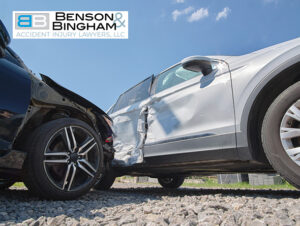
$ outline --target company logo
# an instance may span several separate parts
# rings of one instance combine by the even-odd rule
[[[34,13],[28,14],[16,13],[15,16],[15,29],[49,29],[49,13]]]
[[[128,11],[33,11],[15,11],[13,14],[13,38],[20,39],[128,39]]]

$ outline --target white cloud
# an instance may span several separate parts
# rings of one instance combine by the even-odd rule
[[[172,12],[172,17],[175,22],[177,20],[179,16],[188,14],[192,11],[193,11],[194,8],[190,6],[182,10],[177,10],[177,9]]]
[[[208,9],[206,8],[201,8],[191,14],[188,19],[188,22],[192,22],[197,21],[206,17],[209,15]]]
[[[222,11],[217,14],[216,21],[218,21],[223,18],[226,19],[231,10],[230,9],[229,7],[225,7]]]
[[[176,0],[176,3],[184,3],[186,1],[184,0]]]

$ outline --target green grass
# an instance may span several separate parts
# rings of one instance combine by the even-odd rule
[[[253,186],[248,183],[244,182],[231,184],[218,184],[217,179],[204,177],[204,183],[193,183],[185,182],[182,186],[188,187],[207,188],[219,188],[238,189],[268,189],[277,190],[284,189],[297,190],[296,188],[285,181],[283,184],[275,185],[269,185]],[[16,182],[13,186],[18,187],[20,188],[25,187],[24,183],[20,182]],[[120,178],[117,178],[116,182],[120,182]],[[132,177],[124,177],[127,179],[132,179]],[[154,183],[150,183],[148,184],[152,184]]]
[[[183,186],[193,187],[206,188],[221,188],[240,189],[271,189],[276,190],[285,189],[296,190],[296,188],[285,181],[283,184],[273,185],[263,185],[253,186],[246,182],[235,183],[231,184],[218,184],[217,180],[208,178],[207,180],[206,178],[204,183],[184,183]]]
[[[24,183],[22,182],[17,182],[12,186],[23,188],[21,187],[25,187]]]

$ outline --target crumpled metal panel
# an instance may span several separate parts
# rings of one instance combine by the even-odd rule
[[[129,112],[125,111],[125,112],[112,117],[114,124],[113,128],[115,136],[114,139],[114,149],[116,150],[114,159],[112,163],[115,165],[127,166],[143,162],[143,152],[142,150],[146,135],[145,119],[147,111],[146,103],[140,105],[142,106],[129,111]]]

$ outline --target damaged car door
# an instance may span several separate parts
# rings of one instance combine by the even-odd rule
[[[148,130],[143,150],[145,160],[155,159],[154,163],[188,162],[209,159],[235,158],[237,154],[236,150],[234,108],[233,102],[231,76],[229,68],[226,62],[219,60],[215,60],[204,57],[189,57],[174,66],[164,71],[156,77],[152,89],[152,98],[151,103],[148,108],[147,126]],[[213,156],[207,153],[212,150]],[[220,150],[220,154],[214,152]],[[160,158],[163,156],[168,156],[165,158]]]
[[[150,90],[153,79],[153,76],[151,76],[146,79],[140,83],[130,89],[121,95],[115,105],[111,108],[109,113],[114,122],[114,134],[116,135],[114,139],[114,148],[117,150],[115,154],[114,163],[118,165],[125,165],[123,166],[131,165],[137,163],[141,163],[143,160],[143,156],[142,149],[146,135],[146,129],[145,124],[147,112],[147,106],[149,102],[150,98]]]

